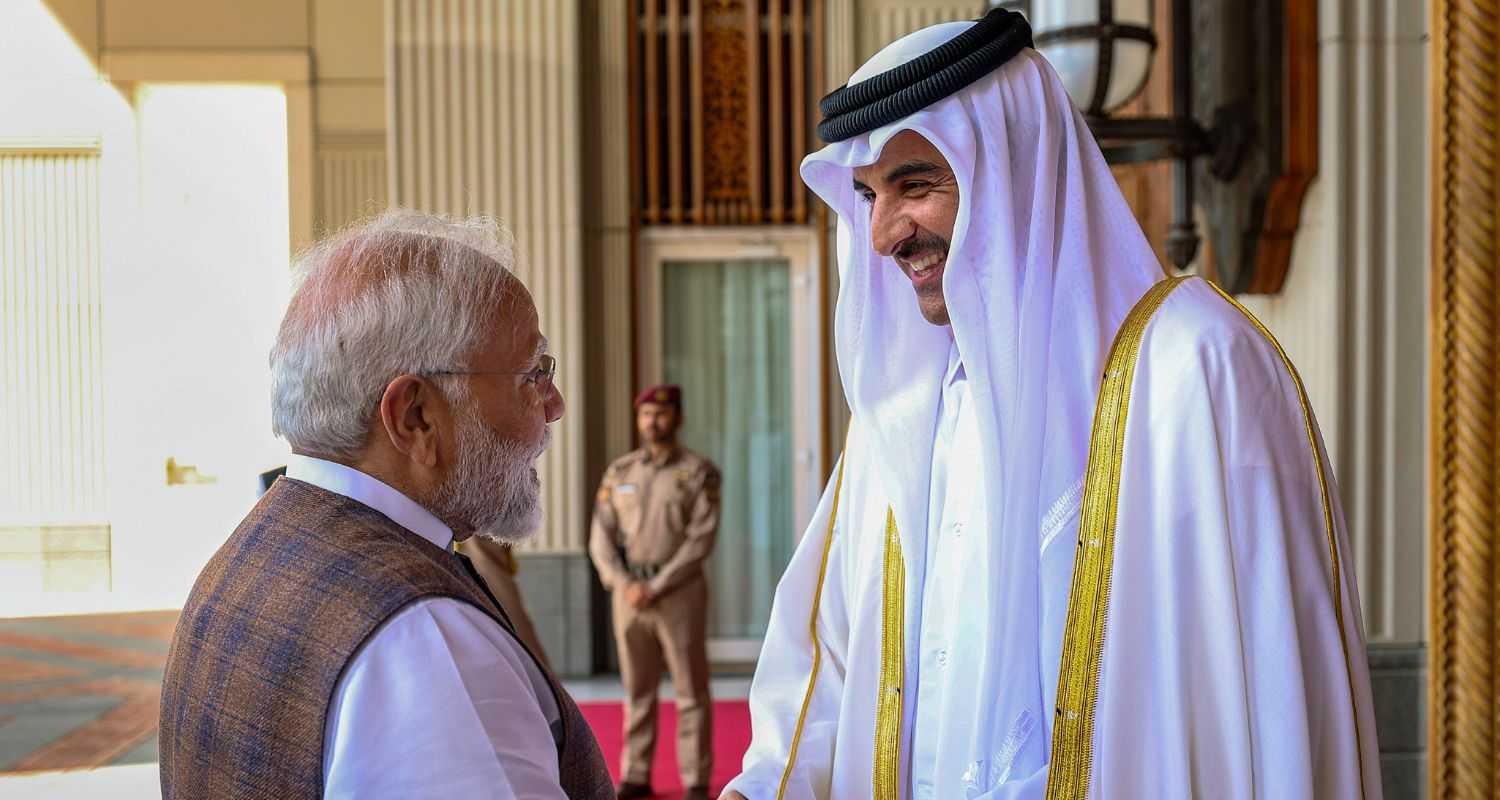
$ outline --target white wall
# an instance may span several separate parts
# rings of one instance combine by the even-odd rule
[[[110,529],[110,584],[93,592],[0,592],[0,615],[162,607],[180,604],[203,562],[254,501],[254,472],[284,462],[284,447],[270,437],[266,359],[272,333],[285,302],[289,243],[288,105],[282,87],[272,84],[245,87],[116,85],[100,74],[92,53],[63,27],[42,0],[13,0],[0,8],[0,146],[14,153],[93,141],[97,157],[97,235],[101,280],[104,501],[97,515]],[[169,455],[199,468],[216,483],[167,487],[165,463]],[[42,209],[51,191],[76,194],[70,187],[36,185],[14,194]],[[59,272],[73,268],[60,257],[46,267]],[[64,568],[37,556],[33,569]],[[57,408],[56,413],[78,415],[77,409]]]
[[[118,493],[111,509],[114,531],[114,591],[122,603],[142,607],[176,607],[184,601],[200,569],[257,500],[257,474],[286,462],[288,447],[271,434],[267,357],[289,293],[289,251],[286,98],[279,85],[143,85],[136,87],[137,139],[141,178],[134,190],[140,202],[141,224],[130,232],[135,258],[119,264],[113,290],[105,296],[112,310],[106,361],[111,365],[110,404],[117,446],[107,458]],[[167,485],[165,461],[193,466],[213,482]]]
[[[1425,639],[1427,304],[1428,249],[1427,132],[1427,0],[1321,0],[1319,7],[1320,170],[1305,203],[1286,289],[1276,298],[1252,298],[1246,303],[1277,335],[1301,371],[1334,462],[1352,538],[1369,640],[1412,644]]]

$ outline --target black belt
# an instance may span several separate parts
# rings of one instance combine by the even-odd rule
[[[661,571],[661,564],[649,564],[626,561],[625,566],[626,572],[635,579],[641,581],[647,581],[652,579]]]

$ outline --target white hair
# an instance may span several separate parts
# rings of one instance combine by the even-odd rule
[[[546,428],[540,441],[532,443],[504,439],[484,423],[474,404],[464,404],[457,415],[456,439],[461,443],[453,470],[427,504],[440,519],[461,523],[476,534],[502,544],[519,545],[536,532],[541,523],[540,482],[534,463],[550,443],[550,430]]]
[[[485,333],[492,330],[507,298],[524,289],[512,273],[514,250],[512,235],[494,220],[482,217],[461,220],[398,209],[353,225],[313,246],[296,260],[296,288],[271,353],[273,430],[299,452],[334,458],[354,458],[365,448],[373,415],[388,382],[401,374],[463,369]],[[468,384],[461,381],[448,385],[449,398],[462,402]]]

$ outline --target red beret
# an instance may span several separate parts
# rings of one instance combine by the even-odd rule
[[[646,388],[635,397],[633,407],[638,409],[642,404],[649,403],[669,405],[681,411],[681,389],[678,385],[662,384]]]

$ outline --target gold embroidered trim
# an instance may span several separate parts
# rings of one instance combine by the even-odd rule
[[[1218,286],[1208,282],[1214,290],[1247,318],[1276,351],[1294,383],[1303,415],[1304,427],[1318,479],[1325,531],[1330,557],[1334,612],[1337,620],[1341,647],[1343,652],[1350,695],[1350,707],[1355,710],[1354,728],[1362,797],[1366,796],[1362,741],[1354,692],[1354,682],[1347,635],[1344,628],[1341,570],[1332,506],[1323,460],[1309,400],[1299,374],[1277,339],[1250,311]]]
[[[788,758],[776,797],[783,800],[793,768],[821,663],[821,651],[817,631],[817,623],[820,606],[821,591],[823,586],[834,535],[844,473],[844,465],[848,449],[846,440],[845,452],[839,463],[832,506],[815,589],[812,601],[808,630],[813,650],[813,660],[806,693],[801,707],[789,750]]]
[[[1096,405],[1079,527],[1079,534],[1060,667],[1047,792],[1047,800],[1082,800],[1087,797],[1092,759],[1093,720],[1105,636],[1122,458],[1131,385],[1144,330],[1165,299],[1186,278],[1168,278],[1153,286],[1126,317],[1112,344]]]
[[[899,530],[892,510],[888,508],[883,562],[884,566],[881,667],[877,705],[873,766],[873,800],[897,800],[900,796],[900,740],[903,704],[902,699],[905,666],[904,655],[905,572]]]

